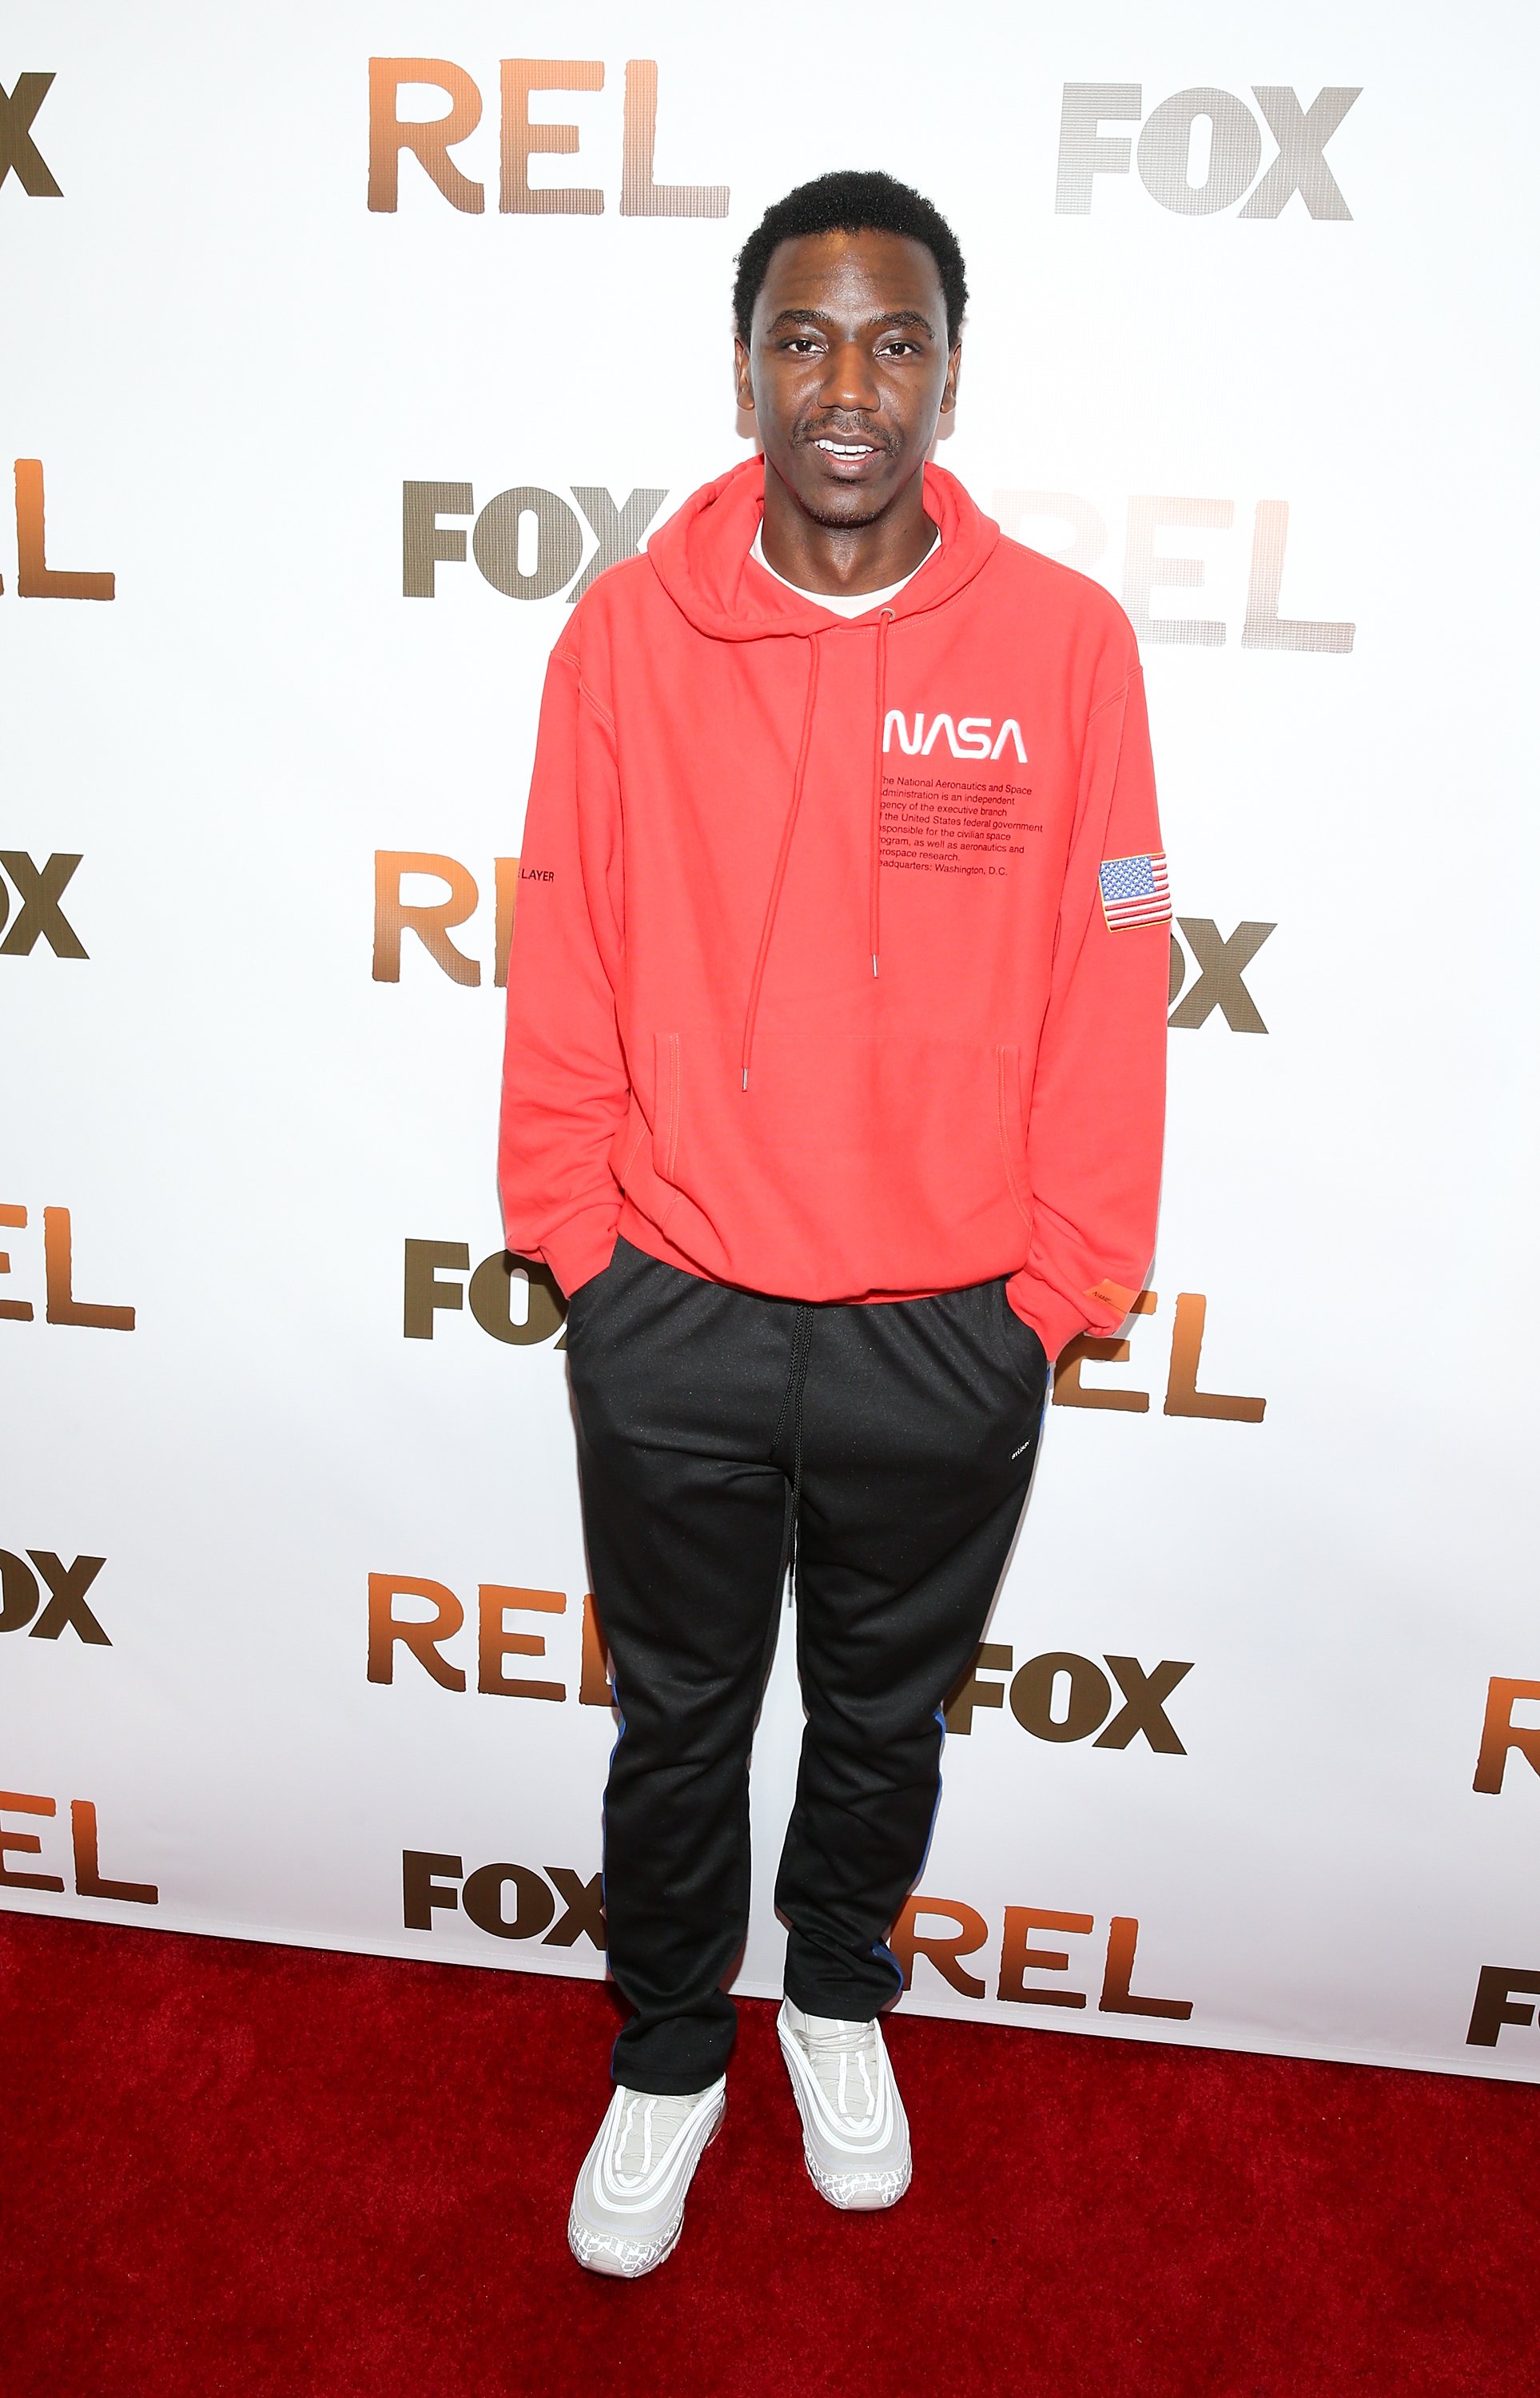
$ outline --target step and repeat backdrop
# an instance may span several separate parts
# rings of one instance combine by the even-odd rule
[[[599,1799],[614,1729],[580,1529],[559,1293],[503,1250],[492,1179],[501,1015],[542,668],[576,598],[746,448],[730,386],[731,259],[767,202],[829,166],[883,166],[931,193],[959,231],[973,285],[958,416],[939,454],[1011,533],[1105,582],[1142,635],[1172,875],[1170,1141],[1159,1249],[1123,1340],[1078,1342],[1059,1363],[1036,1491],[984,1647],[951,1704],[944,1805],[920,1883],[893,1933],[914,2010],[996,2023],[1540,2079],[1540,1656],[1530,1521],[1533,791],[1529,673],[1533,18],[1517,6],[1224,7],[886,7],[877,40],[687,5],[110,7],[12,1],[0,32],[0,1905],[57,1915],[593,1978],[604,1972]],[[783,1940],[769,1898],[801,1719],[783,1637],[755,1758],[757,1909],[738,1987],[773,1993]]]

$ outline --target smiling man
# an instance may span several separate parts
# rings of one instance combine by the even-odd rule
[[[1008,540],[928,453],[957,397],[966,276],[955,236],[929,201],[881,173],[838,173],[801,187],[770,209],[741,252],[735,293],[738,402],[756,418],[763,452],[693,495],[637,558],[598,578],[555,649],[542,707],[509,982],[501,1173],[509,1248],[546,1261],[565,1291],[585,1530],[621,1722],[605,1799],[605,1893],[611,1972],[634,2011],[614,2047],[612,2100],[577,2182],[568,2237],[583,2265],[635,2277],[671,2253],[698,2158],[721,2123],[735,2013],[725,1989],[748,1921],[750,1744],[790,1560],[806,1730],[775,1898],[788,1933],[780,2033],[813,2185],[836,2208],[890,2207],[910,2181],[909,2133],[877,2020],[902,1986],[886,1934],[924,1859],[938,1800],[944,1698],[972,1660],[1019,1521],[1036,1456],[1050,1360],[1078,1333],[1117,1331],[1152,1253],[1160,1156],[1169,907],[1135,641],[1102,588]]]

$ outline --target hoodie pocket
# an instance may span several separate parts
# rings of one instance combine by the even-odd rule
[[[910,1029],[881,1038],[770,1022],[758,1028],[750,1084],[744,1090],[735,1027],[719,1032],[649,1033],[650,1087],[636,1113],[642,1137],[629,1170],[627,1194],[645,1218],[708,1276],[766,1292],[842,1298],[856,1293],[892,1295],[983,1282],[1022,1264],[1027,1249],[1025,1163],[1021,1136],[1020,1049],[987,1039],[961,1041]]]
[[[1020,1089],[1020,1049],[1016,1044],[999,1044],[997,1048],[997,1118],[1008,1187],[1017,1210],[1028,1226],[1031,1222],[1031,1208],[1025,1183],[1025,1138]]]
[[[680,1112],[680,1037],[678,1032],[654,1034],[653,1167],[659,1178],[668,1184],[674,1184],[678,1145]]]

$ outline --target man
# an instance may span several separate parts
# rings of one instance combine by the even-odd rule
[[[927,453],[957,397],[965,272],[955,236],[929,201],[882,174],[836,173],[771,208],[738,260],[736,381],[764,452],[692,496],[638,557],[599,577],[556,646],[543,697],[510,977],[501,1174],[509,1248],[545,1260],[565,1291],[586,1539],[621,1722],[604,1809],[610,1969],[635,2012],[614,2046],[614,2096],[576,2186],[569,2240],[583,2265],[634,2277],[671,2253],[698,2158],[720,2122],[735,2014],[722,1988],[746,1932],[749,1743],[793,1547],[806,1736],[775,1898],[789,1932],[779,2030],[816,2189],[837,2208],[891,2206],[909,2183],[909,2134],[877,2018],[902,1987],[885,1935],[924,1859],[938,1797],[943,1699],[972,1659],[1021,1515],[1037,1448],[1050,1358],[1082,1330],[1113,1333],[1132,1304],[1153,1247],[1160,1144],[1169,915],[1139,668],[1131,627],[1100,587],[1007,540]]]

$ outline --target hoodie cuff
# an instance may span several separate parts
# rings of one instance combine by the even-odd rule
[[[578,1288],[605,1270],[613,1255],[616,1245],[619,1206],[617,1201],[592,1206],[570,1218],[542,1240],[540,1254],[553,1273],[565,1298],[569,1301]]]
[[[1068,1342],[1090,1328],[1087,1311],[1052,1287],[1024,1270],[1008,1279],[1007,1295],[1013,1312],[1038,1334],[1050,1363],[1055,1361]]]

